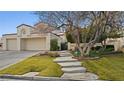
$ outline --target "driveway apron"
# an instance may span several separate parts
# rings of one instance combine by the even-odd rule
[[[38,53],[38,51],[0,51],[0,69],[3,69],[13,64],[20,62],[22,60],[26,59],[26,58],[34,55]]]

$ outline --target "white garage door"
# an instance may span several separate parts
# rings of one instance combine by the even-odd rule
[[[8,39],[7,42],[7,50],[17,50],[17,40],[15,39]]]
[[[46,50],[46,39],[44,38],[34,38],[30,39],[26,39],[25,42],[25,49],[23,50]]]

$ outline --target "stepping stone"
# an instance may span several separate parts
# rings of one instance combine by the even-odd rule
[[[67,51],[59,51],[59,53],[70,53]]]
[[[67,68],[62,68],[62,71],[65,73],[76,73],[83,72],[81,73],[86,72],[86,68],[82,67],[69,67]]]
[[[71,57],[56,57],[58,58],[54,59],[54,62],[69,62],[76,61],[78,60]]]
[[[72,53],[66,52],[60,52],[60,54],[70,54]]]
[[[66,52],[58,52],[61,54],[70,54],[72,53]]]
[[[70,54],[60,54],[60,57],[68,57],[68,56],[72,57],[72,55]]]
[[[64,63],[60,62],[62,63],[57,63],[63,67],[74,67],[81,66],[81,62],[68,62]]]
[[[84,74],[82,73],[65,73],[60,77],[71,77],[76,76],[79,75],[77,76]]]
[[[65,57],[72,56],[71,54],[60,54],[61,57]]]
[[[88,73],[64,73],[62,76],[62,78],[66,78],[74,80],[97,80],[99,77],[95,74],[87,72]]]
[[[35,76],[39,74],[39,72],[30,72],[23,75],[24,76]]]

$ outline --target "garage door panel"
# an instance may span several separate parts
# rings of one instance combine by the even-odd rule
[[[8,39],[7,42],[7,50],[17,50],[17,40],[15,39]]]
[[[35,38],[31,39],[26,39],[25,46],[25,50],[45,50],[46,48],[46,39],[44,38]]]

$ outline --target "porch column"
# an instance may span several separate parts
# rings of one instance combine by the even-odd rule
[[[21,51],[21,38],[17,37],[17,50],[20,51]]]
[[[68,42],[68,50],[72,49],[71,48],[71,44],[72,43]]]
[[[7,41],[5,37],[3,37],[3,50],[7,50]]]
[[[46,50],[50,50],[50,33],[48,33],[46,37]]]

